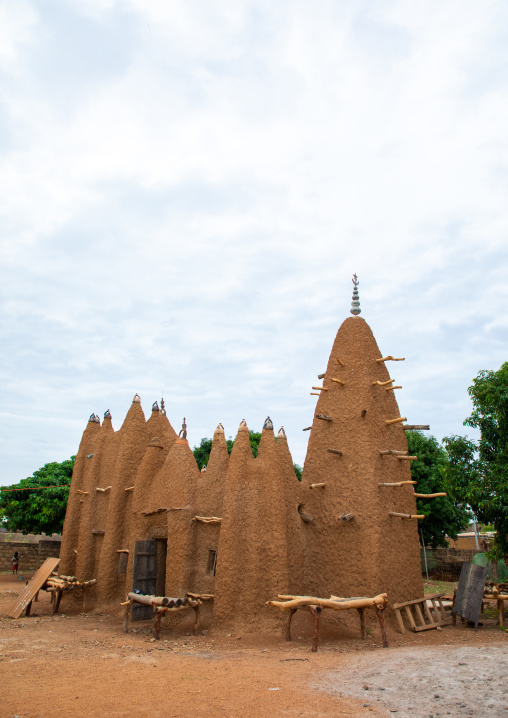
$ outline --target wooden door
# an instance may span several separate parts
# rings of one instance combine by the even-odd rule
[[[137,589],[148,595],[156,595],[157,566],[157,548],[156,541],[153,540],[135,541],[133,568],[133,590]],[[151,619],[154,615],[152,607],[138,604],[133,604],[131,611],[131,618],[133,621]]]

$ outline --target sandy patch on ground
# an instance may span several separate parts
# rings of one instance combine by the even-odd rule
[[[495,718],[508,715],[508,646],[487,646],[481,645],[457,647],[443,646],[416,649],[403,648],[391,650],[380,659],[379,653],[352,657],[346,668],[342,667],[327,674],[314,683],[314,687],[337,694],[363,698],[363,704],[386,708],[390,714],[399,718],[437,718],[443,716],[473,716]]]

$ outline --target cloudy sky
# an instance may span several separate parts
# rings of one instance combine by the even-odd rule
[[[352,272],[359,273],[362,316],[370,323],[382,352],[407,357],[389,369],[403,387],[396,397],[409,423],[429,423],[437,438],[466,431],[461,423],[470,410],[467,388],[480,369],[497,369],[508,357],[508,210],[508,5],[490,0],[401,0],[216,0],[0,0],[0,105],[1,318],[0,485],[19,481],[47,462],[64,460],[76,451],[89,415],[110,409],[118,429],[137,391],[146,413],[163,391],[170,420],[177,429],[186,415],[191,446],[212,433],[219,420],[233,437],[242,418],[259,431],[266,414],[286,429],[295,461],[303,463],[315,399],[308,392],[324,368],[338,326],[349,315]]]

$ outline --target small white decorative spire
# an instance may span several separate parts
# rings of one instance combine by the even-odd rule
[[[359,280],[355,273],[352,280],[354,287],[351,306],[350,313],[355,316],[359,315],[361,313],[358,289]]]

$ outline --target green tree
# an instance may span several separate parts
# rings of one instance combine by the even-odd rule
[[[480,371],[468,390],[473,403],[473,411],[463,424],[480,430],[480,437],[477,442],[461,436],[452,436],[444,439],[450,459],[448,474],[450,483],[454,486],[455,495],[470,506],[478,521],[485,524],[492,524],[497,532],[490,557],[499,559],[508,557],[508,361],[497,371]]]
[[[448,496],[427,499],[417,498],[417,513],[425,515],[425,520],[419,522],[419,528],[423,536],[426,545],[434,548],[447,545],[446,536],[456,539],[460,531],[466,528],[470,520],[470,514],[465,504],[457,499],[448,485],[446,475],[446,468],[448,464],[448,454],[433,436],[426,436],[416,431],[409,431],[407,435],[409,451],[410,455],[417,455],[419,460],[411,462],[411,471],[412,479],[417,482],[415,488],[416,492],[428,494],[446,492]]]
[[[28,487],[69,485],[76,456],[70,458],[61,463],[51,462],[35,472],[32,476],[22,480],[17,484],[2,489],[13,489],[13,491],[0,491],[0,519],[3,526],[9,531],[20,531],[24,534],[32,533],[49,535],[62,532],[69,492],[69,487],[27,490]]]
[[[200,469],[208,463],[212,445],[212,439],[208,438],[203,438],[198,446],[193,447],[193,453]],[[261,438],[261,432],[255,432],[251,430],[249,432],[249,438],[252,452],[254,457],[257,457],[259,445]],[[295,474],[300,482],[302,479],[302,468],[298,465],[294,463]],[[227,442],[228,453],[231,454],[231,451],[234,444],[234,440],[228,439]]]

